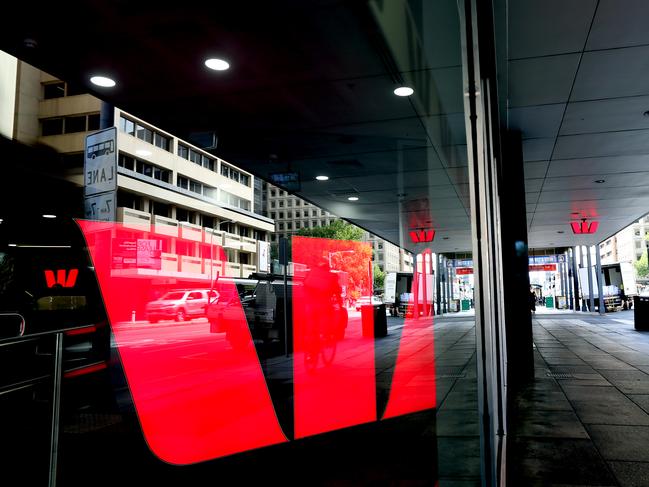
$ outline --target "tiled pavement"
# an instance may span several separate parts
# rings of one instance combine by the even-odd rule
[[[535,380],[518,393],[509,413],[511,421],[508,438],[509,485],[531,486],[540,485],[619,486],[628,487],[649,486],[649,333],[634,330],[632,312],[620,312],[604,316],[576,313],[537,315],[534,320],[535,366]]]

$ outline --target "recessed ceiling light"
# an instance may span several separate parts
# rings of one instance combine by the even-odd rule
[[[600,179],[593,181],[598,184],[601,184],[605,182],[605,180],[603,179]]]
[[[116,83],[113,79],[107,77],[101,76],[94,76],[90,78],[90,82],[97,86],[102,87],[113,87],[117,84]]]
[[[205,66],[212,70],[219,71],[224,71],[229,69],[230,65],[227,61],[221,59],[215,58],[210,58],[205,61]]]
[[[359,197],[355,196],[351,196],[347,198],[350,201],[358,201],[359,199]]]
[[[557,231],[558,234],[564,234],[564,231]]]
[[[450,238],[448,237],[443,237],[443,240],[447,240]]]
[[[43,214],[42,217],[45,218],[49,219],[53,219],[57,218],[56,215],[50,214]]]
[[[9,243],[8,246],[11,247],[17,247],[17,244],[13,243]]]
[[[317,175],[315,179],[319,181],[325,181],[329,180],[329,177],[325,175]]]
[[[394,92],[395,95],[403,97],[410,96],[414,93],[414,90],[410,87],[406,86],[402,86],[395,89]]]
[[[149,156],[152,154],[151,151],[139,149],[137,150],[136,151],[136,155],[142,156],[147,157],[145,156]]]

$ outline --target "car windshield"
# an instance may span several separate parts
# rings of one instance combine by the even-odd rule
[[[185,293],[183,292],[169,292],[162,297],[161,300],[178,300],[182,299]]]

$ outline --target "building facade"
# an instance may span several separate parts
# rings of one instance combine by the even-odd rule
[[[149,227],[152,232],[179,239],[164,260],[167,271],[206,273],[210,260],[204,258],[201,244],[220,245],[223,249],[227,262],[223,262],[223,274],[234,277],[245,277],[259,270],[259,245],[266,245],[274,228],[274,221],[253,211],[255,179],[251,174],[201,149],[117,108],[112,108],[112,123],[117,129],[117,220],[126,226]],[[85,141],[87,134],[100,129],[102,101],[21,61],[14,62],[9,55],[1,61],[12,68],[15,76],[6,76],[3,82],[13,84],[15,90],[14,105],[15,118],[13,124],[3,124],[3,135],[29,145],[39,144],[51,147],[59,153],[63,177],[81,186],[85,183],[83,173]]]
[[[649,216],[645,216],[599,244],[599,248],[602,264],[608,264],[620,262],[634,262],[641,258],[644,253],[647,252],[646,242],[649,237]]]

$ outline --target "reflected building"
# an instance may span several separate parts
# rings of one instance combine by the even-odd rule
[[[230,277],[245,277],[259,270],[260,246],[266,245],[274,228],[272,220],[255,211],[254,188],[259,184],[252,175],[208,152],[118,108],[110,108],[109,125],[117,126],[117,149],[118,153],[116,221],[139,228],[144,225],[161,234],[179,238],[178,249],[171,249],[165,260],[168,271],[204,274],[206,264],[201,252],[201,243],[223,246],[227,260],[225,272]],[[86,135],[100,129],[102,101],[69,83],[64,82],[2,52],[1,62],[5,74],[2,89],[5,94],[15,92],[14,96],[6,95],[3,100],[12,116],[3,117],[2,134],[23,144],[48,146],[58,151],[61,176],[81,187],[84,183],[84,151]]]

